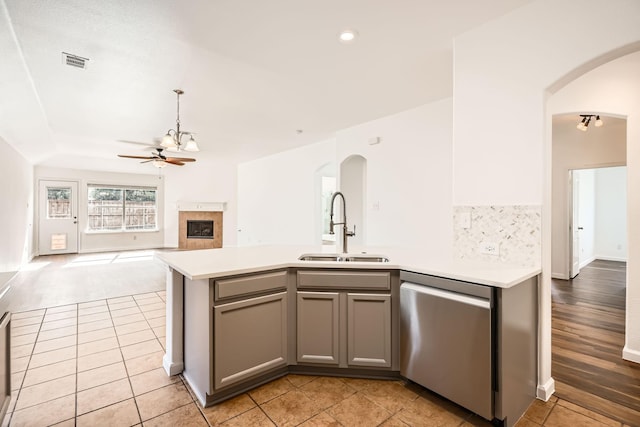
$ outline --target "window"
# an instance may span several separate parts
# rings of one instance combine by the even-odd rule
[[[65,187],[47,187],[47,219],[71,219],[71,188]]]
[[[89,185],[88,190],[88,231],[122,231],[157,230],[157,215],[156,188],[144,188],[101,186]]]

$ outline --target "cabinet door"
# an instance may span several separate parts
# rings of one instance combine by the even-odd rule
[[[301,363],[316,363],[336,365],[339,363],[339,294],[334,292],[297,292],[297,360]]]
[[[232,385],[259,374],[287,364],[287,292],[253,298],[248,300],[214,307],[214,388],[218,389]]]
[[[348,325],[347,335],[348,345],[348,365],[353,366],[391,367],[391,295],[369,294],[349,293],[347,297],[348,309],[347,321]]]

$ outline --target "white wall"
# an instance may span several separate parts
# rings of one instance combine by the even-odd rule
[[[438,253],[442,256],[452,256],[452,207],[451,203],[452,137],[452,99],[449,98],[336,132],[338,163],[356,153],[367,159],[366,207],[366,232],[364,243],[371,246],[399,246],[419,248],[426,253]],[[369,139],[380,137],[381,143],[369,146]]]
[[[315,170],[330,162],[340,163],[355,154],[366,158],[366,169],[364,225],[358,227],[357,233],[363,244],[370,246],[397,246],[417,248],[427,253],[437,253],[441,256],[451,255],[452,227],[451,202],[451,121],[452,99],[443,100],[337,132],[335,141],[326,141],[242,164],[238,167],[238,226],[241,230],[239,240],[240,245],[267,244],[319,244],[321,236],[316,225],[320,212],[314,185]],[[381,143],[369,146],[369,139],[380,136]],[[352,204],[347,195],[347,207],[350,211]]]
[[[315,172],[328,163],[335,163],[335,140],[328,140],[241,164],[238,167],[238,242],[239,246],[273,244],[320,244],[321,236],[318,225],[321,215],[321,208],[319,202],[319,177]]]
[[[0,137],[0,157],[4,163],[0,171],[0,199],[2,203],[0,210],[0,257],[0,273],[17,271],[21,265],[29,261],[33,255],[33,204],[34,200],[33,167],[14,149]]]
[[[343,194],[347,202],[347,221],[348,231],[355,231],[355,235],[348,237],[347,246],[352,247],[364,244],[367,233],[366,213],[367,177],[367,160],[360,155],[353,155],[341,162],[338,187]],[[342,201],[338,200],[339,203],[334,207],[334,219],[337,223],[341,221]],[[342,226],[339,226],[334,229],[339,249],[342,242]]]
[[[545,90],[568,73],[596,57],[640,39],[640,3],[634,0],[615,0],[602,7],[602,3],[594,0],[567,0],[560,2],[549,0],[538,0],[505,16],[455,38],[454,63],[454,205],[478,205],[541,204],[543,195],[543,142],[545,135],[544,114]]]
[[[163,176],[159,175],[130,174],[83,170],[66,169],[36,166],[34,171],[35,179],[33,190],[36,194],[35,203],[35,213],[39,204],[37,187],[39,180],[70,180],[79,182],[78,206],[79,252],[92,252],[157,248],[163,247],[164,241],[164,211],[161,207],[164,205],[165,181]],[[126,185],[157,186],[158,190],[157,197],[159,207],[157,220],[159,227],[158,231],[107,233],[87,233],[87,184]],[[36,213],[35,228],[37,234],[38,217]]]
[[[596,223],[594,256],[598,259],[621,261],[627,261],[627,171],[626,167],[614,167],[595,170],[595,186],[596,200],[595,213]]]
[[[627,124],[627,119],[602,116],[605,126],[597,127],[590,125],[588,131],[583,132],[576,129],[579,113],[555,115],[553,119],[552,142],[552,248],[552,274],[554,278],[569,279],[569,246],[571,242],[569,235],[569,219],[571,214],[568,210],[570,193],[568,178],[570,170],[596,168],[626,164]],[[593,93],[594,87],[590,86],[585,88],[585,93]],[[563,90],[554,96],[551,103],[558,97],[562,97]],[[580,84],[577,80],[574,84]],[[595,252],[590,255],[595,256]]]
[[[163,168],[163,173],[165,177],[165,203],[164,207],[165,219],[164,223],[165,229],[164,247],[178,247],[178,208],[180,204],[189,205],[193,203],[226,203],[226,208],[223,212],[223,246],[236,246],[237,188],[236,162],[225,158],[216,158],[215,149],[213,153],[199,153],[197,164],[188,164],[182,167],[169,167]]]
[[[541,292],[538,395],[546,400],[555,389],[551,373],[551,230],[551,115],[545,109],[549,90],[615,57],[612,51],[640,44],[640,2],[632,0],[613,0],[605,6],[594,0],[538,0],[456,38],[454,54],[454,157],[453,201],[455,205],[543,205],[542,273]],[[640,122],[633,119],[632,111],[628,109],[629,218],[640,216],[640,191],[631,187],[633,182],[640,183]],[[632,308],[640,306],[640,285],[636,291],[629,286],[627,297],[627,358],[633,354],[640,362],[640,310]],[[635,272],[631,261],[635,260],[640,267],[640,239],[629,243],[629,283],[640,283],[640,268]],[[629,236],[640,236],[640,225],[630,223]],[[614,111],[599,105],[591,110]],[[564,111],[578,111],[589,107],[582,104],[579,108]],[[637,161],[639,169],[635,172],[633,166]],[[639,93],[627,90],[626,94]],[[626,82],[612,82],[621,85]]]

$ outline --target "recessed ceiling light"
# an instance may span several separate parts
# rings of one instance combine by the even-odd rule
[[[359,33],[355,30],[351,29],[346,29],[342,31],[341,31],[339,35],[339,38],[340,42],[345,43],[350,43],[354,41],[357,37]]]

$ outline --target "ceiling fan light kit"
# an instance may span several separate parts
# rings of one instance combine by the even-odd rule
[[[163,153],[164,150],[175,152],[183,151],[194,152],[200,151],[194,136],[194,132],[180,131],[180,121],[179,110],[180,96],[185,92],[180,89],[173,90],[177,95],[177,116],[175,129],[169,129],[160,142],[160,147],[156,147],[156,152],[149,156],[117,155],[120,157],[138,159],[142,159],[142,163],[152,162],[153,165],[158,168],[163,168],[170,164],[179,166],[183,166],[187,162],[196,162],[195,158],[171,157],[166,157]]]
[[[174,91],[177,95],[177,110],[176,129],[169,129],[162,139],[161,144],[160,145],[168,150],[173,152],[186,151],[195,152],[200,151],[198,146],[194,138],[194,132],[180,131],[180,118],[179,114],[180,100],[180,95],[185,93],[180,89],[174,89]],[[186,137],[190,137],[186,142],[182,139]]]

